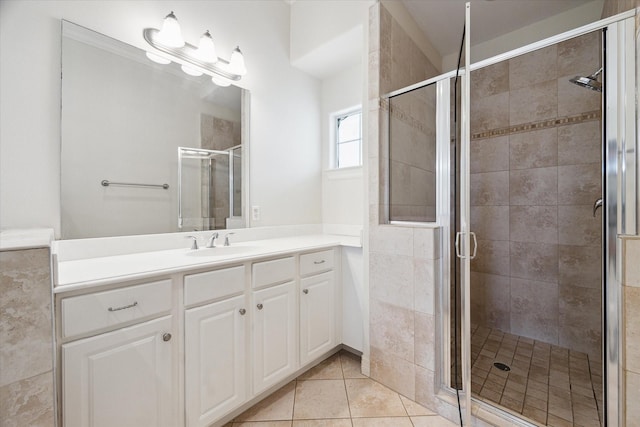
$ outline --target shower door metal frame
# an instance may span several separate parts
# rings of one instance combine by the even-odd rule
[[[242,144],[228,148],[227,150],[229,154],[229,195],[230,211],[229,218],[232,219],[242,218],[242,215],[239,216],[235,215],[235,207],[234,209],[235,201],[235,174],[236,164],[234,160],[236,156],[241,159],[240,166],[241,171],[242,169],[242,160],[243,154],[242,150],[243,148]],[[241,202],[241,213],[242,211],[242,200]],[[235,154],[237,150],[239,154]]]
[[[543,40],[471,65],[469,70],[473,71],[598,30],[605,32],[603,62],[605,66],[603,104],[603,157],[602,161],[603,191],[603,263],[602,278],[603,300],[603,388],[605,407],[604,426],[615,427],[621,425],[624,403],[622,397],[622,369],[621,312],[622,308],[620,242],[617,234],[637,234],[638,214],[637,151],[636,132],[634,23],[635,9]],[[511,421],[516,425],[532,425],[527,422],[480,400],[473,398],[474,404]]]
[[[622,254],[618,234],[637,234],[638,228],[637,172],[638,160],[636,135],[635,72],[635,20],[631,17],[611,24],[606,28],[603,39],[605,71],[604,80],[605,94],[603,101],[603,202],[603,308],[603,363],[605,371],[604,397],[606,420],[605,425],[610,427],[623,425],[624,406],[622,356],[622,283],[621,276]]]

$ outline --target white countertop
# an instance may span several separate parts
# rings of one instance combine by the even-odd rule
[[[309,235],[292,237],[251,241],[236,243],[229,247],[221,247],[194,251],[189,249],[176,249],[66,261],[54,263],[54,294],[89,287],[186,271],[196,268],[203,268],[244,261],[262,257],[337,246],[360,246],[360,239],[356,237],[332,235]]]
[[[45,228],[40,229],[16,229],[0,230],[0,251],[11,250],[20,250],[25,249],[49,247],[54,237],[54,233],[53,229]]]

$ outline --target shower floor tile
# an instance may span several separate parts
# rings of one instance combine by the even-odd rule
[[[537,424],[545,426],[596,427],[602,426],[602,364],[598,361],[589,360],[588,355],[561,347],[481,326],[473,325],[471,341],[472,351],[472,392],[475,397],[501,407],[507,411],[522,415]],[[505,371],[497,368],[494,363],[506,364],[511,370]]]

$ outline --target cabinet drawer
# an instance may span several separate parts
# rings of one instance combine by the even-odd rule
[[[159,281],[81,296],[65,298],[61,301],[62,334],[65,338],[90,332],[104,328],[170,311],[172,304],[172,284],[171,279]]]
[[[306,254],[300,256],[300,275],[304,276],[333,269],[334,265],[334,252],[333,249]]]
[[[229,268],[202,273],[196,274],[186,275],[184,279],[184,302],[186,306],[231,295],[244,291],[245,279],[245,269],[243,265],[237,267]]]
[[[293,280],[295,275],[295,264],[293,256],[269,261],[254,263],[252,267],[252,286],[255,288],[271,284],[280,283],[286,281]]]

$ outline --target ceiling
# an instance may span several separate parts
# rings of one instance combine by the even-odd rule
[[[595,0],[472,0],[471,5],[471,28],[473,45],[481,43],[558,14],[594,1]],[[443,57],[455,53],[459,49],[465,17],[465,3],[469,0],[401,0],[428,39]]]

